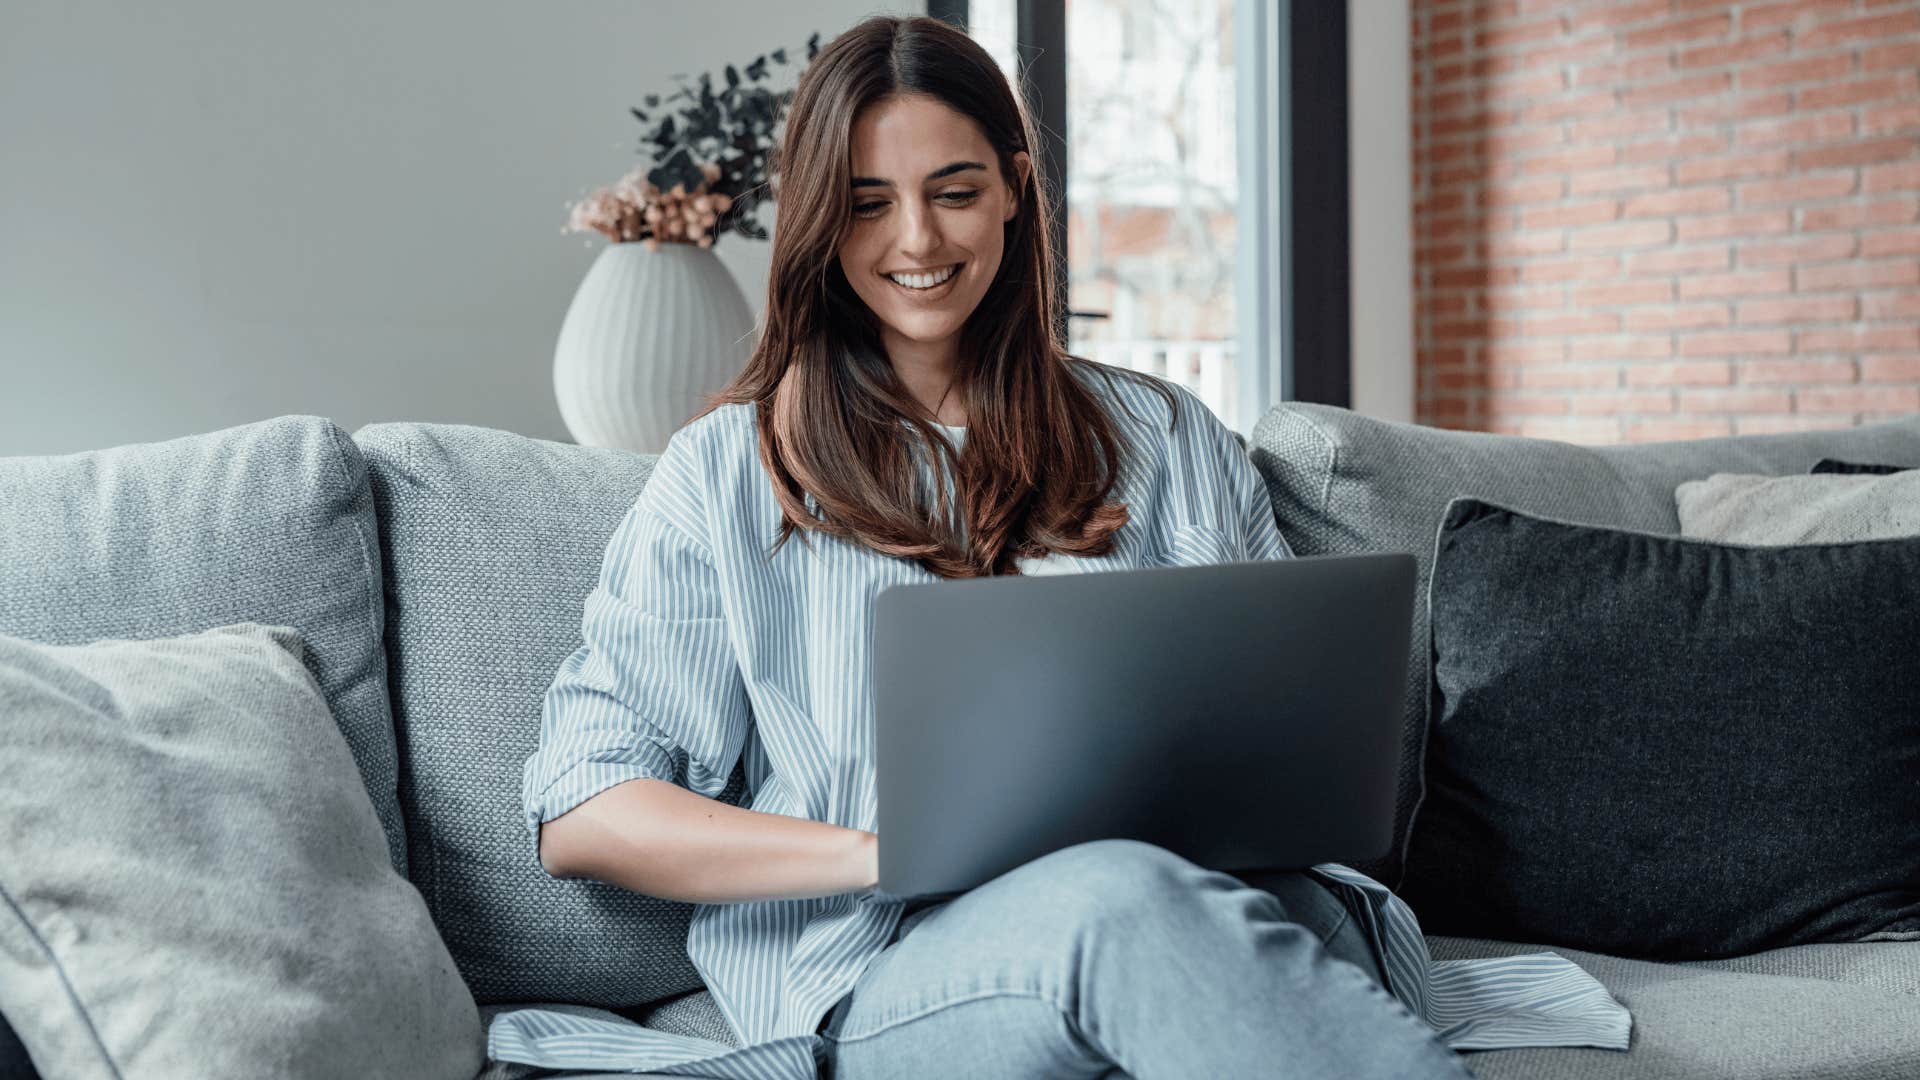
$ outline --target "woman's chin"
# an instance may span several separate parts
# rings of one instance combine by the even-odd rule
[[[930,345],[946,340],[959,330],[964,323],[964,318],[957,318],[949,314],[942,313],[936,316],[931,315],[907,316],[889,320],[889,326],[898,337],[917,344]]]

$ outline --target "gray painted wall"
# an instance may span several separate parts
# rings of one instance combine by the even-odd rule
[[[604,240],[560,231],[568,203],[638,164],[641,125],[626,112],[646,93],[673,89],[672,73],[714,70],[785,45],[791,64],[772,67],[779,86],[791,86],[812,31],[826,41],[870,12],[924,12],[924,0],[746,0],[690,4],[572,0],[564,5],[438,0],[400,4],[354,0],[302,5],[235,0],[6,0],[0,14],[0,455],[63,453],[203,432],[291,412],[330,416],[348,430],[383,419],[473,423],[566,440],[551,386],[552,347],[569,299]],[[768,245],[730,235],[714,247],[758,313],[763,306]]]

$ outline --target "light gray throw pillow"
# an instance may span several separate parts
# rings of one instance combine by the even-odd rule
[[[171,638],[53,645],[0,634],[0,1004],[43,1076],[77,1080],[176,1077],[408,1077],[471,1080],[485,1059],[478,1012],[416,889],[390,864],[385,833],[346,743],[305,660],[304,642],[292,627],[242,623]]]
[[[1762,545],[1839,543],[1920,535],[1920,469],[1882,475],[1819,474],[1780,476],[1720,473],[1676,486],[1675,497],[1683,536],[1717,541]]]

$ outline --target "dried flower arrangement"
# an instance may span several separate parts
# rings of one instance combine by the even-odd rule
[[[709,247],[728,230],[761,241],[769,236],[757,219],[758,204],[767,200],[767,160],[775,129],[792,97],[792,89],[778,92],[754,84],[767,78],[767,59],[787,64],[785,48],[758,57],[741,71],[730,64],[724,68],[725,88],[715,94],[710,73],[701,73],[696,91],[680,73],[673,76],[682,86],[664,101],[687,100],[687,105],[662,117],[643,138],[652,145],[653,167],[636,167],[610,187],[600,188],[570,208],[569,222],[562,233],[597,231],[614,243],[639,241],[651,252],[663,241]],[[819,50],[817,32],[807,39],[807,61],[811,61]],[[649,122],[649,112],[637,107],[629,110],[643,125]],[[659,94],[643,98],[648,110],[662,103]]]

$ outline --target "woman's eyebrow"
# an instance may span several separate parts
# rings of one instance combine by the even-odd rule
[[[930,182],[960,172],[972,169],[983,170],[987,167],[982,163],[971,161],[955,161],[926,175],[925,181]],[[852,178],[851,186],[855,188],[870,186],[890,188],[894,186],[890,180],[881,178],[856,176]]]

